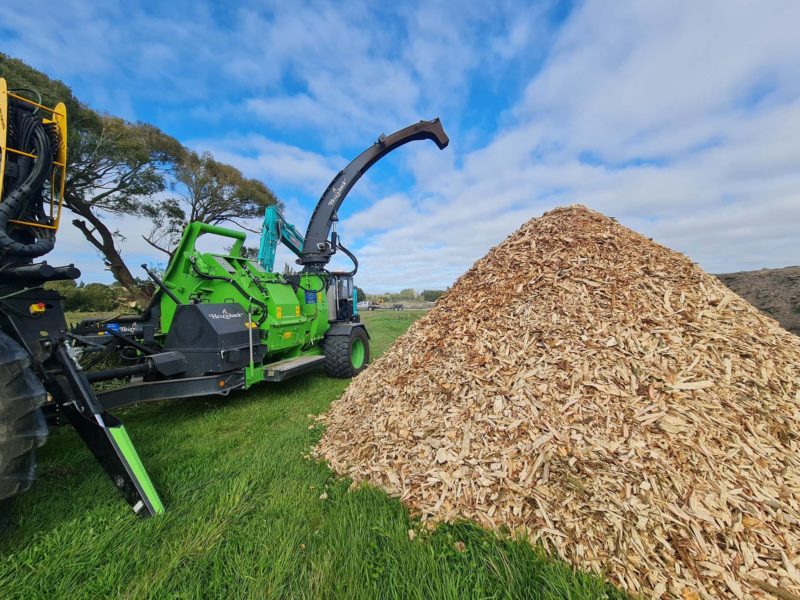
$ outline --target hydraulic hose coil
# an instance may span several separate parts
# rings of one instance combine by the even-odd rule
[[[0,202],[0,254],[28,258],[35,258],[46,254],[52,250],[55,244],[55,234],[52,230],[40,229],[31,230],[30,236],[33,241],[24,241],[11,235],[12,220],[19,220],[24,217],[44,218],[42,196],[44,185],[48,181],[53,169],[54,151],[58,143],[56,129],[46,125],[29,111],[22,110],[10,105],[10,143],[18,149],[35,156],[36,158],[21,156],[17,163],[17,173],[14,180],[16,184]]]

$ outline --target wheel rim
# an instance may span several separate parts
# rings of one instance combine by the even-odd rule
[[[355,338],[351,347],[351,363],[354,369],[359,369],[363,366],[364,362],[365,354],[365,348],[364,344],[362,340],[358,338]]]

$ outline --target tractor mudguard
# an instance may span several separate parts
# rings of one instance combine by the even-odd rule
[[[368,339],[371,339],[367,330],[364,324],[359,322],[345,322],[341,323],[333,323],[324,336],[350,336],[352,330],[356,328],[362,328],[366,334]]]

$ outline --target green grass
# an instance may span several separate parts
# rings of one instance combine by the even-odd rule
[[[500,598],[624,598],[622,594],[595,577],[579,574],[527,544],[490,533],[468,523],[442,526],[429,533],[411,518],[400,502],[375,489],[363,487],[348,493],[349,481],[336,478],[326,466],[308,458],[308,452],[322,432],[307,416],[323,412],[348,383],[316,375],[274,386],[266,384],[226,399],[212,397],[135,407],[119,412],[168,509],[164,516],[143,520],[135,517],[70,428],[54,431],[39,456],[39,479],[33,489],[16,503],[11,530],[0,543],[0,595],[4,598]],[[387,312],[365,314],[372,338],[373,359],[421,313]],[[414,541],[409,539],[408,529],[422,530]],[[464,552],[457,551],[456,542],[464,542]]]

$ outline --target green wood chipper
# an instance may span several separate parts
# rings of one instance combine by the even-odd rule
[[[0,280],[0,525],[10,499],[29,488],[34,478],[35,449],[46,440],[48,425],[69,422],[80,435],[138,515],[162,513],[163,505],[122,423],[109,411],[140,402],[230,393],[263,382],[278,382],[323,367],[330,377],[353,377],[369,362],[369,336],[358,315],[353,280],[359,261],[342,244],[336,232],[337,212],[353,186],[377,160],[408,142],[429,139],[443,150],[449,141],[438,119],[419,122],[378,140],[337,174],[320,198],[303,237],[273,206],[266,211],[258,260],[243,253],[244,232],[196,222],[188,225],[162,277],[143,267],[155,284],[156,292],[142,314],[87,320],[68,331],[60,295],[43,287],[49,281],[78,278],[81,274],[74,266],[56,267],[34,260],[53,250],[60,217],[66,163],[67,115],[63,103],[51,109],[14,92],[0,79]],[[274,271],[275,248],[280,241],[298,256],[299,274],[283,274]],[[200,236],[220,236],[232,244],[226,252],[204,252],[196,246]],[[83,370],[80,358],[95,353],[112,357],[114,365],[98,370]],[[328,271],[327,264],[339,250],[353,261],[352,271]],[[118,385],[96,385],[113,379]]]

